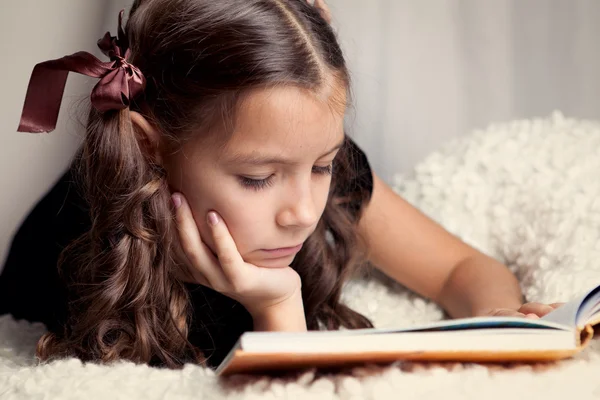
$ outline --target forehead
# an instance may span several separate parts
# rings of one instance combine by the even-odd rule
[[[241,103],[236,116],[235,129],[223,149],[225,155],[233,153],[246,153],[250,151],[275,152],[286,152],[282,156],[300,156],[304,153],[310,154],[327,150],[340,141],[343,136],[343,123],[346,104],[346,89],[333,88],[326,92],[317,93],[291,86],[281,86],[272,88],[258,89],[248,94]]]

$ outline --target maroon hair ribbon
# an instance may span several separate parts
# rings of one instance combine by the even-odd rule
[[[131,100],[144,91],[146,83],[145,78],[139,69],[127,61],[130,54],[126,37],[122,28],[122,19],[124,11],[122,10],[119,15],[118,37],[112,37],[108,31],[97,43],[102,52],[110,58],[110,62],[103,62],[88,52],[78,52],[58,59],[46,61],[38,64],[34,67],[28,87],[18,131],[35,133],[50,132],[55,129],[67,79],[68,73],[73,72],[100,79],[93,89],[91,95],[91,103],[99,111],[117,110],[127,108]]]

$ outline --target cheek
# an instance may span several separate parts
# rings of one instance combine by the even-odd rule
[[[316,192],[317,192],[315,203],[315,207],[319,210],[321,217],[327,204],[329,192],[330,191],[331,177],[323,182],[318,188]]]
[[[228,181],[218,171],[213,168],[215,162],[208,162],[208,158],[199,158],[202,162],[190,162],[193,158],[187,157],[173,161],[167,169],[169,173],[169,183],[173,191],[179,191],[183,193],[190,206],[202,240],[214,251],[215,248],[211,233],[206,221],[207,213],[212,210],[217,211],[227,225],[240,253],[254,250],[256,245],[260,244],[262,231],[268,218],[267,211],[272,208],[268,198],[252,192],[247,193],[234,182]]]
[[[269,211],[271,209],[268,200],[264,199],[259,200],[260,196],[247,196],[243,198],[240,196],[231,196],[224,199],[214,205],[214,209],[218,211],[226,223],[230,233],[235,242],[239,252],[243,255],[251,251],[255,250],[256,246],[260,244],[264,237],[264,233],[268,222],[272,217]]]
[[[206,219],[207,213],[212,210],[216,210],[225,222],[230,233],[235,242],[239,252],[243,255],[247,252],[254,250],[256,245],[260,244],[261,234],[270,216],[267,212],[271,209],[267,199],[252,194],[244,196],[240,195],[239,189],[225,186],[208,190],[196,190],[190,201],[197,225],[200,231],[203,240],[214,252],[214,243]]]

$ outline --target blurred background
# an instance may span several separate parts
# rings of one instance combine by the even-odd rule
[[[600,119],[600,0],[328,0],[338,35],[347,57],[353,77],[354,103],[348,118],[349,132],[366,152],[376,172],[388,182],[397,172],[407,172],[429,153],[447,141],[493,122],[549,115],[555,109],[570,117]],[[69,163],[82,135],[82,116],[95,80],[70,74],[57,128],[53,133],[36,135],[16,132],[30,73],[36,63],[84,50],[103,57],[94,44],[108,30],[115,34],[119,10],[130,6],[130,0],[21,0],[2,2],[0,16],[0,51],[3,61],[0,66],[3,95],[0,99],[0,188],[0,258],[3,262],[12,235],[34,203],[51,187]]]

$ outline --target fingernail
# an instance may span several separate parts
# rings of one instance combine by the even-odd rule
[[[175,208],[176,209],[177,209],[181,206],[182,202],[181,196],[178,194],[173,194],[172,197],[172,201]]]
[[[219,221],[218,217],[216,213],[211,211],[211,212],[208,213],[207,218],[208,223],[213,226],[217,224]]]
[[[530,313],[526,315],[526,317],[534,319],[538,319],[539,317],[538,315],[533,313]]]

